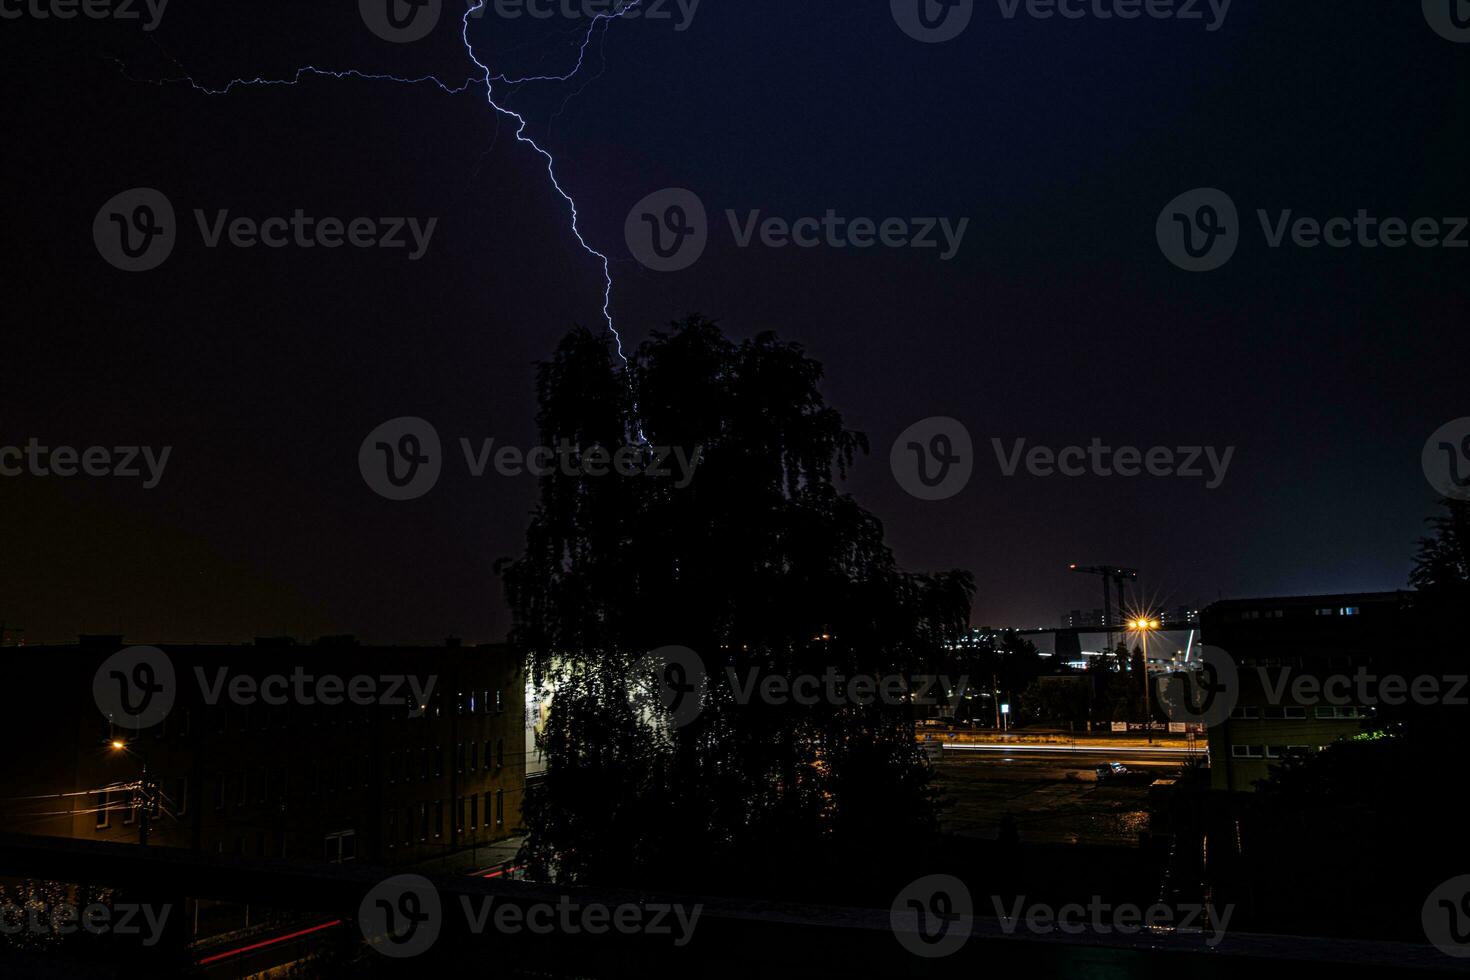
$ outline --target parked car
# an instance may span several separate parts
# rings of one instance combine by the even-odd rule
[[[1128,773],[1128,769],[1122,764],[1118,762],[1112,762],[1097,767],[1095,771],[1099,782]]]

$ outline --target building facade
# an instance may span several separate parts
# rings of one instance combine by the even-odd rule
[[[1338,739],[1356,736],[1374,723],[1375,709],[1354,679],[1386,668],[1397,643],[1402,641],[1407,593],[1394,592],[1260,598],[1216,602],[1201,611],[1201,641],[1226,653],[1234,664],[1238,691],[1230,716],[1208,730],[1212,785],[1215,789],[1250,791],[1277,764],[1291,755],[1315,753]]]
[[[144,729],[105,713],[108,659],[122,648],[120,638],[95,638],[73,646],[7,649],[19,679],[24,750],[3,777],[0,823],[8,831],[108,841],[140,841],[216,854],[402,866],[434,861],[473,864],[477,847],[511,837],[520,825],[525,783],[525,698],[522,671],[505,647],[363,647],[344,640],[301,646],[277,640],[237,646],[158,646],[148,655],[151,683],[170,686],[167,714]]]

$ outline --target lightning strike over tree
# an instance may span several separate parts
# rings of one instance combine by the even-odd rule
[[[164,81],[184,81],[206,95],[223,96],[237,87],[275,86],[295,86],[308,76],[390,82],[409,85],[432,83],[447,94],[456,95],[484,86],[487,105],[494,111],[515,121],[515,140],[528,146],[545,161],[547,174],[553,188],[569,207],[571,231],[581,247],[601,264],[604,283],[602,314],[615,341],[617,354],[626,367],[629,363],[611,311],[613,284],[610,260],[606,254],[593,247],[581,233],[579,211],[575,200],[557,178],[555,157],[526,133],[528,123],[524,115],[496,101],[495,86],[499,84],[510,86],[540,82],[562,83],[572,80],[582,69],[595,32],[606,22],[620,18],[642,4],[643,0],[634,0],[618,5],[615,10],[593,15],[579,47],[576,64],[564,74],[512,77],[506,74],[493,74],[489,66],[477,56],[470,35],[470,21],[485,9],[488,0],[471,0],[462,18],[461,38],[466,54],[479,73],[456,86],[433,75],[411,77],[365,72],[357,69],[333,70],[304,65],[286,78],[235,78],[217,89],[202,85],[186,73],[182,78]]]

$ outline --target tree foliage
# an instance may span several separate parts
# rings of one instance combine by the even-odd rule
[[[692,316],[644,342],[625,372],[604,338],[575,329],[538,371],[539,427],[543,444],[569,443],[582,455],[634,444],[649,459],[657,447],[678,447],[697,463],[693,480],[680,489],[673,478],[551,474],[543,476],[523,555],[503,568],[514,619],[512,641],[526,656],[533,677],[555,691],[545,735],[547,779],[528,796],[526,858],[534,872],[571,881],[621,884],[735,881],[775,868],[840,866],[856,859],[878,834],[900,838],[935,828],[929,766],[916,745],[908,704],[738,702],[735,691],[749,675],[909,676],[943,660],[943,642],[967,624],[974,585],[968,573],[912,574],[898,569],[877,519],[836,486],[866,444],[822,398],[820,364],[767,332],[737,344],[706,319]],[[691,648],[702,660],[708,680],[699,717],[680,727],[668,722],[644,666],[646,652],[669,644]]]

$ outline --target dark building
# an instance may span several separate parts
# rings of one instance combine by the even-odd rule
[[[481,846],[510,837],[519,825],[525,778],[525,687],[519,666],[505,647],[360,647],[345,638],[306,646],[275,639],[237,646],[163,645],[146,654],[148,679],[170,703],[162,717],[146,727],[130,723],[126,710],[106,713],[114,682],[107,665],[122,646],[120,638],[88,638],[76,646],[7,648],[19,744],[1,780],[0,824],[6,831],[127,842],[146,836],[153,845],[212,853],[333,862],[360,860],[391,867],[438,860],[470,866]]]
[[[1229,717],[1209,729],[1212,783],[1215,789],[1250,791],[1275,763],[1293,753],[1314,753],[1337,739],[1358,734],[1375,717],[1375,704],[1364,703],[1358,676],[1388,667],[1386,656],[1403,645],[1408,593],[1389,592],[1228,600],[1209,605],[1200,613],[1202,643],[1225,651],[1236,667],[1239,694]]]

